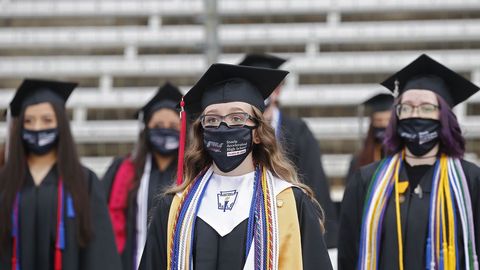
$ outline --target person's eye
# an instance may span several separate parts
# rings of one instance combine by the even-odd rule
[[[243,122],[244,118],[241,116],[232,116],[232,122],[239,123]]]
[[[427,112],[425,113],[430,113],[434,111],[435,109],[436,108],[432,105],[427,105],[429,104],[421,106],[422,111]]]
[[[218,117],[210,116],[211,117],[206,117],[205,120],[206,123],[210,124],[214,124],[219,122],[219,121]]]
[[[406,113],[410,112],[412,109],[412,107],[408,105],[402,105],[401,108],[401,112]]]

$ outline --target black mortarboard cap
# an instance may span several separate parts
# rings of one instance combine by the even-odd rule
[[[246,66],[261,67],[266,68],[277,69],[284,63],[287,61],[286,59],[271,55],[265,54],[247,54],[243,60],[238,64],[241,65]]]
[[[157,110],[165,108],[173,110],[177,110],[178,105],[182,97],[182,94],[179,88],[167,81],[164,85],[159,88],[157,92],[136,114],[137,119],[141,112],[143,115],[143,119],[149,119],[152,114]]]
[[[367,100],[363,102],[363,105],[367,107],[372,112],[376,112],[392,110],[391,109],[394,101],[394,97],[390,94],[381,93],[375,95],[371,97]]]
[[[416,59],[401,70],[393,75],[380,84],[395,92],[397,81],[398,83],[398,94],[401,94],[410,89],[421,89],[433,91],[440,96],[452,107],[462,102],[479,90],[478,86],[474,84],[457,73],[429,57],[428,55],[423,54]]]
[[[264,101],[284,79],[288,72],[282,70],[263,68],[235,65],[223,64],[217,63],[210,66],[209,68],[200,79],[184,97],[185,109],[188,113],[194,115],[200,113],[209,105],[214,104],[239,101],[250,104],[262,111],[265,109]]]
[[[78,84],[77,83],[56,81],[37,79],[25,79],[17,90],[13,99],[10,104],[11,115],[15,117],[19,116],[22,110],[27,106],[45,102],[55,103],[64,106],[70,95]]]

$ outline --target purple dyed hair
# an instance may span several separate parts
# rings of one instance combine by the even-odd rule
[[[436,95],[439,105],[440,114],[439,120],[441,125],[440,136],[440,153],[444,153],[451,157],[458,158],[462,158],[465,152],[465,140],[462,135],[462,132],[456,117],[449,105],[440,96]],[[385,149],[388,155],[392,155],[399,152],[403,149],[404,145],[397,133],[397,128],[398,118],[395,109],[392,112],[392,119],[386,129],[384,144]],[[400,102],[402,95],[394,101],[394,107]]]

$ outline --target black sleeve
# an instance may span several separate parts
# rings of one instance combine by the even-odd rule
[[[359,170],[357,169],[356,168],[357,164],[358,156],[353,156],[350,161],[349,167],[347,173],[345,177],[345,186],[347,185],[354,176],[356,170]]]
[[[139,268],[139,270],[146,270],[167,269],[167,244],[168,222],[168,218],[171,204],[173,199],[173,195],[167,195],[160,198],[155,208],[153,219],[149,225],[146,243],[142,256]]]
[[[477,258],[480,257],[480,197],[477,195],[480,194],[480,173],[478,174],[477,174],[474,180],[475,182],[475,187],[472,192],[471,195],[472,202],[473,208],[472,210],[474,218],[474,225],[476,249]]]
[[[105,197],[108,203],[112,186],[114,180],[117,172],[120,166],[124,159],[119,157],[113,160],[103,177],[101,182],[103,187],[105,191]]]
[[[296,202],[297,210],[299,221],[301,237],[303,268],[304,270],[323,269],[332,269],[332,267],[328,252],[324,239],[320,223],[320,211],[306,194],[301,190],[297,188],[293,188],[294,195]]]
[[[356,269],[356,266],[358,258],[360,232],[362,224],[362,209],[364,202],[364,197],[363,180],[361,175],[361,171],[357,170],[351,180],[348,184],[345,191],[341,207],[340,222],[338,242],[338,270],[351,270]]]
[[[298,167],[300,175],[304,183],[308,185],[313,191],[317,200],[318,200],[324,211],[325,215],[325,236],[327,247],[332,248],[336,247],[337,242],[338,226],[337,214],[336,209],[330,197],[330,192],[329,183],[322,165],[320,148],[317,141],[305,122],[301,121],[300,129],[301,139],[297,140],[298,148]]]
[[[93,231],[93,237],[91,241],[82,253],[82,261],[83,269],[96,270],[106,270],[110,269],[114,270],[121,269],[121,264],[119,255],[116,247],[111,223],[103,190],[99,180],[93,172],[88,171],[88,176],[91,213],[91,220]]]
[[[480,194],[480,168],[476,165],[472,163],[462,160],[462,166],[464,170],[465,175],[470,184],[469,189],[470,187],[470,193],[471,197],[473,220],[474,224],[475,238],[476,250],[477,256],[480,256],[480,196],[477,195]]]

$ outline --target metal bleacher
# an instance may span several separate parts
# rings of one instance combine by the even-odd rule
[[[337,116],[317,114],[314,108],[322,108],[326,111],[341,108],[351,108],[382,88],[376,82],[405,65],[421,53],[425,52],[480,84],[480,2],[471,0],[426,0],[422,1],[338,0],[323,1],[315,0],[219,0],[219,14],[223,22],[219,28],[219,41],[225,53],[220,55],[219,62],[236,63],[243,57],[243,53],[253,51],[270,51],[290,59],[283,67],[291,72],[286,82],[281,98],[284,108],[293,110],[310,109],[314,111],[302,115],[320,142],[333,142],[354,141],[358,140],[360,120],[354,114]],[[25,77],[93,79],[96,83],[86,86],[81,84],[68,103],[73,112],[72,128],[78,144],[101,143],[119,144],[134,143],[139,126],[135,120],[125,118],[101,120],[89,119],[89,111],[110,109],[125,110],[138,108],[150,98],[162,80],[172,78],[189,78],[181,86],[186,92],[191,84],[208,67],[203,51],[206,34],[201,22],[204,9],[201,0],[148,0],[64,1],[46,0],[34,1],[0,0],[0,86],[0,109],[5,109],[13,95],[15,84]],[[480,118],[470,106],[480,103],[480,95],[475,95],[469,102],[455,109],[467,138],[473,145],[480,137]],[[331,178],[343,178],[346,172],[351,155],[356,149],[343,148],[339,151],[327,148],[322,159],[327,173]],[[108,155],[84,156],[83,161],[101,176],[112,158]],[[129,79],[159,78],[158,83],[128,84]],[[471,145],[469,159],[476,160],[477,150]],[[0,123],[0,140],[5,137],[5,123]],[[116,85],[118,78],[128,82],[123,85]],[[144,53],[144,49],[153,47],[157,51]],[[66,25],[55,24],[55,20],[66,21]],[[362,122],[364,132],[368,124],[366,119]],[[67,21],[82,22],[81,27]],[[104,53],[90,53],[98,50]]]

